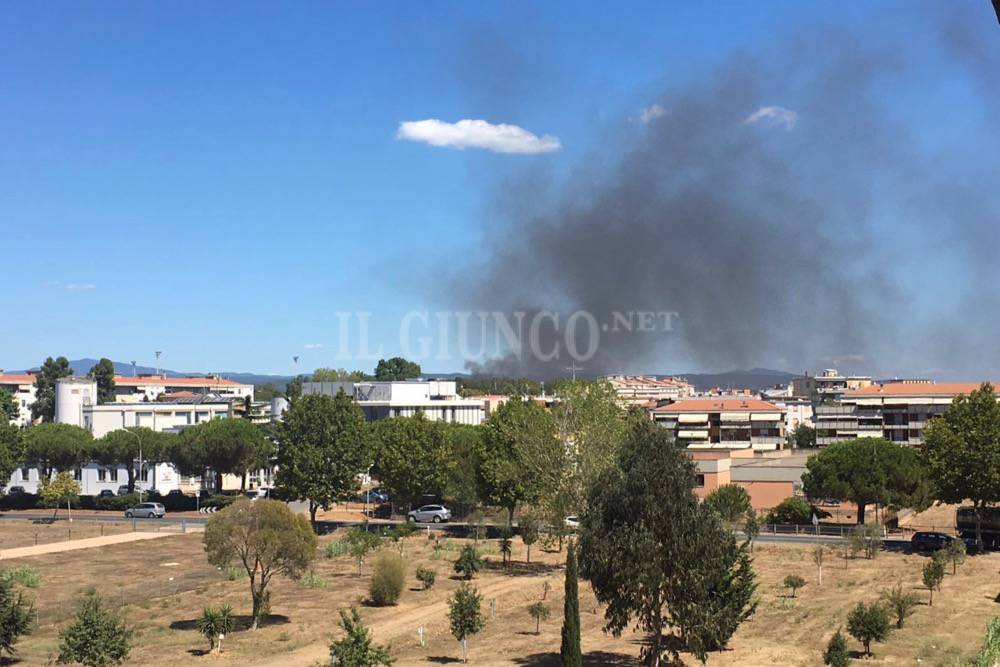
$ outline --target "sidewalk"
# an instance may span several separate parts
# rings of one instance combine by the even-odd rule
[[[120,534],[89,538],[7,549],[0,551],[0,560],[4,560],[32,556],[125,543],[168,537],[181,534],[176,532],[131,532]],[[195,528],[189,527],[187,532],[197,532]]]

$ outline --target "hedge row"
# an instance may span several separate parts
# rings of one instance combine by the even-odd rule
[[[976,667],[995,667],[1000,664],[1000,617],[995,617],[990,623],[987,628],[984,640],[982,651],[976,663]]]
[[[193,511],[200,507],[225,507],[241,496],[237,495],[216,495],[203,499],[199,502],[192,496],[173,494],[161,495],[155,492],[143,493],[142,502],[158,502],[164,505],[165,509],[172,512],[183,511]],[[124,511],[141,501],[138,492],[119,496],[102,497],[92,496],[81,496],[70,505],[75,509],[94,510]],[[19,494],[12,496],[0,496],[0,511],[34,509],[51,509],[52,507],[42,502],[38,495],[30,494]]]

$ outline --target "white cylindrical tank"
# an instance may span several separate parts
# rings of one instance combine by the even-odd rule
[[[89,378],[82,378],[69,377],[57,379],[55,393],[55,422],[69,424],[84,427],[83,410],[84,406],[88,406],[96,403],[97,393],[97,386],[95,381]]]
[[[286,397],[278,396],[274,396],[271,400],[271,416],[272,420],[279,420],[282,416],[289,406],[289,402]]]

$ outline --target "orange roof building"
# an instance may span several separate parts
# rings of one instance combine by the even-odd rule
[[[676,440],[691,449],[710,449],[760,451],[772,451],[782,449],[785,442],[785,412],[780,406],[755,398],[736,396],[685,399],[651,410],[650,414],[655,422],[671,430]]]
[[[909,382],[883,382],[845,392],[837,404],[816,406],[814,418],[818,446],[861,437],[879,437],[896,443],[920,446],[924,445],[923,432],[928,420],[943,414],[956,396],[969,393],[981,387],[981,382],[949,382],[913,381]]]

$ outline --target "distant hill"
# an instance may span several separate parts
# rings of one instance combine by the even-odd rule
[[[748,370],[736,370],[713,374],[695,373],[685,373],[676,375],[691,383],[699,391],[704,391],[716,387],[724,389],[748,389],[759,391],[769,388],[777,384],[788,384],[795,375],[787,372],[761,368],[753,368]]]
[[[795,375],[784,371],[762,368],[753,368],[746,370],[736,370],[711,374],[701,373],[655,374],[659,377],[681,377],[688,381],[700,392],[716,387],[727,389],[750,389],[758,391],[780,384],[787,384]],[[238,382],[257,385],[270,383],[282,391],[294,375],[270,375],[245,372],[223,372],[217,374]],[[116,361],[114,365],[116,373],[125,376],[155,373],[157,369],[152,367],[137,365],[134,369],[131,363]],[[69,361],[75,375],[85,375],[98,361],[97,359],[86,358]],[[459,379],[471,377],[467,372],[438,373],[424,372],[423,377],[446,379]],[[181,372],[160,368],[160,372],[172,377],[204,376],[208,374],[203,372]]]
[[[241,383],[252,384],[274,384],[279,390],[283,390],[287,383],[295,376],[287,375],[269,375],[244,372],[226,372],[214,373]],[[152,374],[157,372],[157,368],[137,365],[133,368],[132,363],[113,361],[115,373],[125,376],[130,376],[134,374]],[[74,375],[86,375],[93,366],[98,363],[97,359],[86,358],[82,359],[70,360],[70,366]],[[168,377],[180,377],[203,376],[209,374],[202,372],[179,372],[168,369],[159,370]]]

